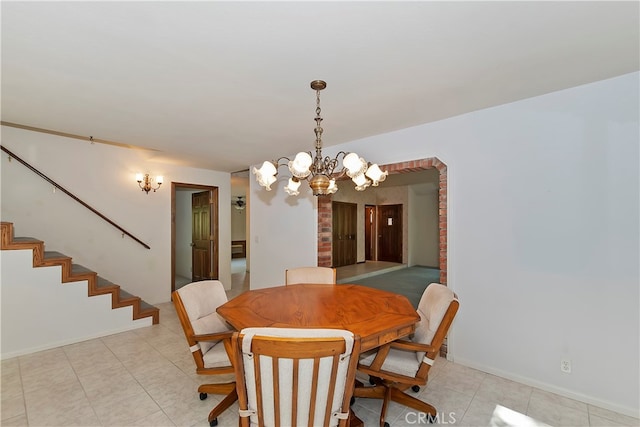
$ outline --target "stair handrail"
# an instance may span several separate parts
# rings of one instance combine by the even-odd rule
[[[18,161],[33,172],[51,184],[56,188],[60,190],[77,202],[98,216],[102,219],[116,228],[147,249],[151,249],[149,245],[148,245],[113,221],[80,199],[72,193],[57,183],[40,171],[18,156],[13,153],[4,146],[0,144],[0,149],[8,154],[10,159],[12,158]]]

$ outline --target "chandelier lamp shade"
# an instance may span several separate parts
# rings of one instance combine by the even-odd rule
[[[155,177],[156,187],[151,186],[154,179],[148,174],[137,173],[136,176],[136,180],[138,184],[142,191],[146,192],[147,195],[152,189],[154,193],[159,189],[163,182],[163,177],[159,176]]]
[[[335,193],[338,189],[336,181],[345,175],[353,180],[356,191],[362,191],[371,186],[376,186],[387,178],[388,171],[382,171],[378,165],[369,163],[355,153],[340,152],[333,158],[322,156],[322,137],[323,129],[321,125],[320,91],[326,88],[326,83],[321,80],[313,80],[310,85],[312,89],[316,91],[316,126],[314,130],[316,138],[315,145],[315,156],[310,152],[300,152],[292,159],[282,157],[275,161],[265,161],[259,169],[255,167],[253,169],[257,182],[267,190],[271,191],[271,185],[276,182],[279,168],[286,166],[291,175],[284,190],[291,196],[299,196],[299,189],[302,181],[306,180],[315,196],[328,195]]]

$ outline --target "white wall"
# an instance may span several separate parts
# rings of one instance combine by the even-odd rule
[[[219,228],[220,248],[219,257],[220,279],[227,287],[231,284],[230,261],[230,212],[226,207],[230,205],[230,173],[177,166],[161,160],[163,153],[158,153],[155,160],[153,152],[116,147],[2,126],[2,145],[7,148],[150,246],[149,251],[128,237],[121,237],[121,233],[60,191],[52,192],[52,186],[16,161],[9,162],[3,152],[1,163],[1,220],[15,223],[16,236],[32,236],[44,241],[47,249],[61,252],[73,258],[74,263],[81,264],[151,304],[170,301],[171,275],[171,182],[189,183],[219,187]],[[156,193],[146,194],[139,189],[135,179],[136,172],[164,175],[165,183]]]
[[[1,252],[2,262],[1,276],[2,288],[1,328],[2,344],[2,359],[13,357],[150,325],[153,321],[150,317],[134,320],[132,306],[112,309],[111,294],[88,297],[88,281],[61,283],[62,274],[60,266],[43,267],[33,268],[33,250],[6,250]]]
[[[439,268],[439,224],[438,207],[439,201],[437,188],[426,193],[419,188],[425,186],[418,186],[414,185],[409,187],[408,218],[408,230],[409,234],[407,242],[408,246],[408,265],[412,267],[416,265],[430,267]]]
[[[237,209],[231,205],[230,209],[231,229],[231,240],[246,240],[247,236],[246,229],[247,215],[247,208],[240,210]]]
[[[635,73],[387,134],[367,138],[325,150],[327,156],[340,150],[355,151],[369,161],[386,164],[436,156],[448,166],[448,283],[460,296],[461,306],[449,340],[450,355],[458,362],[638,417],[640,341],[639,248],[639,73]],[[251,180],[252,211],[251,229],[258,242],[252,241],[252,288],[280,284],[288,256],[312,264],[316,256],[316,209],[305,197],[294,203],[284,199],[281,181],[272,199]],[[571,358],[573,373],[560,373],[560,359]]]

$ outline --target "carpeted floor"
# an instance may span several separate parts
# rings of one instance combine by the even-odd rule
[[[409,300],[416,308],[424,291],[429,284],[435,282],[439,282],[439,277],[440,273],[439,269],[417,266],[413,266],[374,276],[361,279],[358,279],[348,282],[362,285],[393,292],[406,296]]]

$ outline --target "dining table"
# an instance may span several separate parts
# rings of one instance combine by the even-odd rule
[[[355,284],[339,284],[333,285],[306,283],[249,290],[230,300],[217,308],[217,313],[237,331],[250,327],[317,328],[346,329],[361,337],[361,352],[368,351],[413,333],[420,318],[414,307],[405,296],[391,292]],[[352,413],[350,426],[361,426],[362,422]]]

